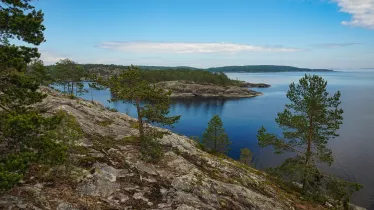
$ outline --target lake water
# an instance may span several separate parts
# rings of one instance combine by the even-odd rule
[[[274,120],[279,112],[283,111],[285,105],[288,101],[286,94],[289,84],[296,81],[304,75],[304,73],[227,73],[230,78],[254,82],[261,82],[273,85],[266,89],[254,89],[264,93],[263,96],[252,98],[231,100],[223,99],[192,99],[174,100],[171,109],[171,115],[182,115],[181,120],[170,130],[188,136],[201,136],[207,126],[208,121],[213,115],[217,114],[222,118],[226,132],[232,142],[231,149],[228,155],[235,159],[239,158],[241,148],[248,147],[254,154],[253,166],[262,169],[280,164],[285,157],[274,155],[271,149],[267,148],[262,149],[258,147],[256,135],[259,128],[263,125],[271,132],[281,132]],[[344,179],[361,183],[365,187],[359,192],[353,195],[352,202],[369,209],[374,209],[374,71],[368,71],[316,73],[328,81],[328,92],[333,92],[340,90],[342,94],[341,100],[344,111],[344,122],[339,131],[340,136],[330,141],[328,146],[332,149],[335,161],[330,168],[326,167],[322,170]],[[92,93],[94,99],[136,118],[135,108],[131,104],[117,103],[108,103],[111,94],[107,91],[94,91]],[[91,99],[91,92],[81,96],[86,99]]]

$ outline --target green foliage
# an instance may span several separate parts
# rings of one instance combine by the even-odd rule
[[[240,152],[240,157],[239,161],[243,163],[243,164],[250,165],[251,165],[252,159],[252,155],[251,151],[247,148],[243,148],[245,149],[241,149]]]
[[[224,130],[222,121],[218,115],[214,115],[208,124],[208,128],[206,130],[203,134],[202,142],[203,142],[205,148],[213,152],[224,153],[228,152],[229,150],[229,146],[231,143],[229,140],[227,135]]]
[[[27,75],[29,76],[40,85],[48,85],[52,83],[52,78],[49,74],[46,68],[41,60],[35,60],[37,61],[33,61],[30,65],[28,65]]]
[[[206,150],[204,144],[203,144],[198,136],[190,136],[192,137],[188,137],[193,140],[198,144],[196,144],[197,148],[199,148],[201,150],[205,151]]]
[[[150,128],[146,130],[144,138],[140,143],[141,143],[141,156],[144,161],[149,162],[158,162],[164,155],[163,149],[161,145],[160,145],[158,141],[167,133],[159,131],[155,129],[151,128]]]
[[[109,111],[113,112],[117,112],[119,111],[115,108],[110,107],[106,107]]]
[[[321,201],[328,195],[339,194],[343,192],[344,196],[334,196],[338,199],[348,196],[353,193],[350,183],[341,181],[339,187],[332,187],[331,182],[327,180],[326,176],[318,170],[317,164],[326,164],[330,166],[333,161],[332,151],[327,146],[328,140],[337,136],[336,132],[342,123],[343,117],[342,118],[343,110],[339,107],[340,103],[340,92],[331,95],[326,91],[327,83],[323,78],[315,75],[306,75],[300,79],[298,84],[292,83],[287,94],[287,98],[292,102],[286,105],[285,110],[278,114],[276,121],[283,130],[283,135],[279,137],[273,134],[268,133],[263,126],[258,132],[258,136],[259,146],[263,147],[272,146],[276,154],[281,154],[285,152],[291,152],[296,153],[295,157],[289,158],[280,166],[272,170],[272,173],[286,181],[303,183],[303,194],[316,200]]]
[[[55,66],[51,67],[49,67],[49,73],[53,79],[55,84],[63,87],[63,92],[67,93],[71,95],[77,95],[81,94],[85,91],[83,82],[84,78],[88,77],[89,76],[87,71],[86,71],[74,61],[67,59],[63,59],[58,62],[57,62]]]
[[[0,160],[0,190],[5,190],[10,188],[19,181],[30,163],[36,161],[41,153],[39,149],[34,148],[43,138],[43,129],[49,129],[48,119],[44,119],[34,111],[31,105],[42,100],[45,96],[38,92],[38,83],[25,74],[27,65],[34,59],[40,57],[36,47],[30,47],[10,45],[8,39],[16,39],[24,41],[34,45],[38,45],[44,41],[43,31],[45,27],[42,25],[43,17],[43,12],[35,10],[33,6],[29,4],[27,0],[2,0],[0,10],[0,43],[0,134],[1,149]]]
[[[4,145],[2,149],[4,150],[0,158],[0,173],[6,176],[2,178],[4,184],[10,187],[20,180],[18,179],[5,180],[7,174],[15,174],[15,177],[22,177],[28,167],[33,163],[43,164],[52,166],[64,163],[67,157],[67,152],[70,147],[80,137],[80,127],[76,123],[74,118],[61,111],[54,116],[46,118],[35,112],[29,112],[24,114],[14,114],[2,113],[1,117],[0,134],[1,132],[0,139]],[[2,185],[1,180],[0,185]]]
[[[31,44],[38,45],[44,41],[44,37],[43,32],[45,28],[42,24],[43,20],[44,20],[42,11],[36,11],[33,6],[29,4],[29,0],[1,0],[0,18],[1,22],[0,29],[0,40],[3,42],[8,39],[17,39]]]
[[[146,150],[149,150],[148,155],[156,157],[153,159],[157,160],[161,150],[157,147],[156,139],[162,138],[163,132],[155,132],[150,128],[146,128],[146,123],[151,123],[159,125],[171,125],[175,123],[179,120],[180,116],[168,116],[170,105],[170,93],[156,87],[145,80],[144,79],[139,68],[132,66],[118,75],[115,75],[106,80],[104,79],[98,79],[98,83],[102,86],[110,88],[112,95],[111,101],[118,101],[129,102],[135,106],[137,110],[138,120],[136,128],[139,130],[139,137],[142,147],[142,154],[147,154]]]
[[[43,31],[45,27],[42,25],[43,17],[43,12],[35,10],[33,6],[29,4],[29,0],[1,0],[0,13],[1,29],[0,38],[0,142],[0,192],[10,188],[19,182],[31,164],[40,164],[53,165],[63,163],[66,158],[66,153],[69,144],[66,142],[75,139],[65,130],[59,133],[59,130],[65,128],[64,119],[66,118],[60,114],[49,117],[43,117],[35,108],[34,104],[40,101],[46,96],[38,91],[39,84],[44,84],[46,77],[44,66],[41,62],[36,60],[39,56],[37,48],[33,47],[10,45],[7,39],[17,39],[33,45],[38,45],[44,41]]]
[[[12,154],[7,155],[9,156],[2,156],[0,159],[0,192],[11,188],[19,182],[23,177],[23,175],[26,171],[30,163],[34,161],[34,156],[32,153],[28,153],[24,152],[26,153]]]
[[[49,163],[47,164],[54,165],[65,163],[68,158],[67,153],[71,150],[76,146],[76,142],[82,138],[83,138],[83,132],[79,124],[76,120],[75,117],[63,111],[58,111],[55,116],[60,119],[59,124],[52,130],[46,133],[46,140],[50,140],[49,145],[55,148],[46,148],[43,155],[45,160],[49,161],[43,164]]]
[[[208,71],[201,70],[179,69],[170,69],[166,70],[148,70],[142,71],[143,78],[151,83],[155,83],[165,81],[182,80],[194,82],[201,84],[213,84],[226,86],[227,85],[238,85],[242,84],[238,81],[229,79],[226,74],[221,72],[217,73],[213,73]]]
[[[179,120],[180,116],[166,116],[169,114],[170,102],[169,93],[148,83],[148,82],[144,80],[140,71],[137,67],[130,66],[127,71],[123,71],[120,75],[116,75],[105,81],[101,80],[101,85],[109,87],[113,96],[111,101],[120,101],[132,103],[137,109],[140,138],[141,140],[144,135],[144,122],[152,123],[160,125],[171,125],[175,123]]]
[[[239,85],[243,82],[229,79],[225,74],[220,72],[216,73],[210,72],[206,70],[201,70],[185,67],[164,67],[160,68],[147,66],[143,68],[141,72],[143,79],[150,83],[155,83],[165,81],[183,80],[203,84],[230,85]],[[117,75],[124,71],[125,71],[129,68],[126,66],[113,65],[93,64],[81,64],[82,68],[94,75],[106,76]]]

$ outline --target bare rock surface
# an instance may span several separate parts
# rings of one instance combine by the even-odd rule
[[[127,136],[137,136],[137,130],[132,128],[135,120],[127,115],[105,109],[101,104],[81,99],[71,99],[49,88],[43,88],[49,95],[38,107],[47,113],[54,113],[62,110],[74,116],[80,125],[85,135],[79,143],[83,149],[79,157],[85,160],[84,164],[74,166],[74,179],[61,179],[54,177],[54,181],[35,177],[14,188],[0,198],[0,209],[50,209],[63,210],[98,209],[176,209],[181,210],[204,209],[253,209],[257,210],[324,209],[324,207],[316,206],[300,201],[299,196],[284,191],[264,173],[229,158],[215,156],[198,149],[194,141],[186,137],[172,133],[161,139],[160,143],[163,147],[165,154],[160,162],[153,164],[142,162],[140,155],[140,145],[132,141],[126,141]]]

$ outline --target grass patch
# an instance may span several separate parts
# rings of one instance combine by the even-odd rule
[[[106,107],[106,109],[112,112],[118,112],[118,110],[116,108]]]
[[[70,99],[77,99],[77,97],[73,94],[69,94],[68,97]]]
[[[122,140],[123,143],[126,144],[138,144],[140,141],[138,136],[126,136],[128,137],[124,137]]]
[[[95,123],[103,127],[106,127],[112,124],[114,122],[111,120],[106,120],[102,121],[98,121]]]
[[[131,128],[135,129],[139,129],[139,123],[136,121],[131,121],[130,126]]]

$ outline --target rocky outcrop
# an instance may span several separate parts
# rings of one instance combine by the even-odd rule
[[[196,142],[184,136],[172,133],[159,140],[165,154],[161,161],[156,164],[145,163],[140,158],[139,143],[128,137],[137,136],[137,130],[132,128],[135,119],[123,114],[106,110],[100,103],[86,101],[81,99],[70,99],[48,88],[44,88],[43,92],[48,92],[49,96],[38,106],[46,113],[52,113],[62,110],[74,116],[80,125],[85,135],[78,143],[81,147],[75,158],[69,177],[63,179],[59,177],[58,168],[42,173],[36,173],[29,176],[22,183],[0,198],[0,209],[55,209],[59,210],[100,209],[176,209],[181,210],[204,209],[262,209],[266,210],[295,209],[325,209],[321,206],[311,205],[305,201],[301,201],[297,193],[289,193],[283,190],[264,173],[240,163],[227,157],[218,157],[205,152],[196,147]],[[32,171],[41,171],[37,168]]]
[[[253,83],[243,82],[242,86],[241,84],[242,87],[253,88],[267,88],[271,87],[271,85],[263,83]]]
[[[171,97],[177,98],[192,97],[212,97],[235,98],[245,98],[259,96],[263,94],[257,91],[249,90],[248,88],[235,86],[222,86],[210,84],[198,84],[193,82],[187,81],[164,81],[166,82],[161,82],[154,84],[157,86],[163,88],[172,92]]]

